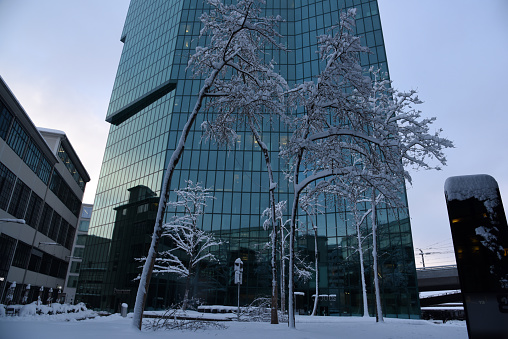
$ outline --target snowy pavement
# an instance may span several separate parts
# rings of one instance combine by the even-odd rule
[[[23,317],[0,317],[0,339],[53,339],[57,338],[88,339],[117,339],[150,338],[195,339],[216,338],[267,339],[271,338],[284,339],[366,338],[415,339],[421,338],[430,339],[436,338],[457,339],[467,338],[467,332],[465,322],[449,322],[445,324],[436,324],[432,322],[420,320],[386,319],[386,323],[376,323],[374,318],[344,317],[320,317],[298,316],[296,320],[296,330],[290,330],[286,324],[272,325],[268,323],[252,322],[224,322],[228,329],[216,329],[192,331],[138,331],[131,327],[132,314],[127,318],[122,318],[118,313],[110,316],[78,321],[71,319],[64,320],[60,317],[43,316]]]

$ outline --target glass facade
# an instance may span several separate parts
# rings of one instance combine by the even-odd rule
[[[200,14],[208,10],[201,0],[158,0],[150,1],[132,0],[121,37],[124,46],[106,119],[112,123],[106,147],[78,285],[77,299],[97,308],[116,310],[123,301],[133,306],[137,287],[134,279],[140,272],[140,264],[134,259],[146,255],[150,240],[165,166],[174,149],[188,115],[192,109],[202,82],[186,70],[188,58],[199,42]],[[269,183],[261,150],[248,130],[239,131],[240,138],[233,149],[228,152],[202,140],[200,126],[203,118],[199,116],[187,140],[185,150],[173,178],[172,190],[186,186],[185,181],[191,180],[212,188],[216,199],[206,207],[200,226],[226,242],[217,251],[218,263],[204,263],[193,281],[192,295],[208,304],[231,305],[236,304],[236,290],[232,270],[234,259],[241,257],[244,263],[244,282],[241,288],[241,303],[249,303],[258,296],[268,296],[271,290],[270,253],[264,246],[269,240],[268,231],[263,230],[261,214],[269,204],[268,188]],[[279,30],[292,53],[266,50],[266,58],[277,62],[276,68],[291,84],[314,80],[322,66],[318,60],[316,35],[324,34],[338,19],[339,10],[357,7],[356,32],[373,53],[360,56],[364,68],[373,66],[388,72],[377,1],[356,0],[334,1],[304,0],[276,0],[266,3],[264,15],[281,15],[286,21],[280,24]],[[317,217],[318,232],[320,297],[319,314],[358,315],[362,312],[359,255],[353,250],[356,240],[354,226],[349,223],[347,210],[336,207]],[[394,317],[419,317],[420,312],[408,210],[404,210],[395,216],[379,208],[380,281],[385,314]],[[288,136],[281,123],[263,125],[262,138],[270,150],[277,188],[276,199],[291,201],[292,196],[283,172],[284,164],[278,158],[278,147],[286,142]],[[146,309],[160,308],[182,300],[184,282],[173,275],[157,275],[152,277]],[[308,282],[299,281],[295,290],[306,293],[297,298],[298,309],[301,313],[311,311],[315,286],[312,279]],[[299,232],[297,247],[312,263],[314,255],[314,241],[313,230]],[[374,313],[374,303],[371,259],[366,255],[369,312]],[[165,88],[170,92],[162,95],[155,95]],[[161,247],[171,246],[163,241]]]
[[[62,144],[60,144],[57,154],[58,156],[64,164],[71,174],[73,178],[76,182],[82,191],[84,191],[86,184],[85,182],[77,170],[75,164],[74,164],[65,150]]]

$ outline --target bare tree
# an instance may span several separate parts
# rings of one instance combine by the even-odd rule
[[[199,220],[204,213],[204,209],[206,205],[206,201],[214,197],[209,193],[212,190],[203,188],[199,183],[195,184],[191,181],[186,181],[187,185],[184,189],[175,190],[177,197],[177,201],[172,201],[167,204],[175,209],[177,214],[173,216],[168,223],[163,225],[163,231],[162,236],[170,238],[175,247],[159,253],[154,266],[154,273],[175,273],[179,276],[185,279],[185,289],[182,309],[186,310],[188,305],[190,285],[191,279],[194,275],[197,267],[202,261],[216,261],[217,259],[210,250],[214,247],[221,245],[221,241],[216,239],[212,234],[203,230],[198,227]]]

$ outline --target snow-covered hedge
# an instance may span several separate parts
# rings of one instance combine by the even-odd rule
[[[12,305],[8,306],[4,305],[0,305],[0,316],[6,316],[6,309],[7,307],[15,309],[18,316],[24,317],[38,315],[52,315],[56,314],[77,313],[88,311],[84,303],[80,303],[76,305],[74,305],[55,303],[51,304],[51,306],[45,305],[37,305],[37,302],[33,302],[25,305]]]

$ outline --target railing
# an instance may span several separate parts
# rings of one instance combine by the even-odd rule
[[[455,269],[458,267],[455,265],[444,265],[442,266],[435,266],[422,268],[418,268],[415,270],[419,271],[423,271],[440,270]]]

